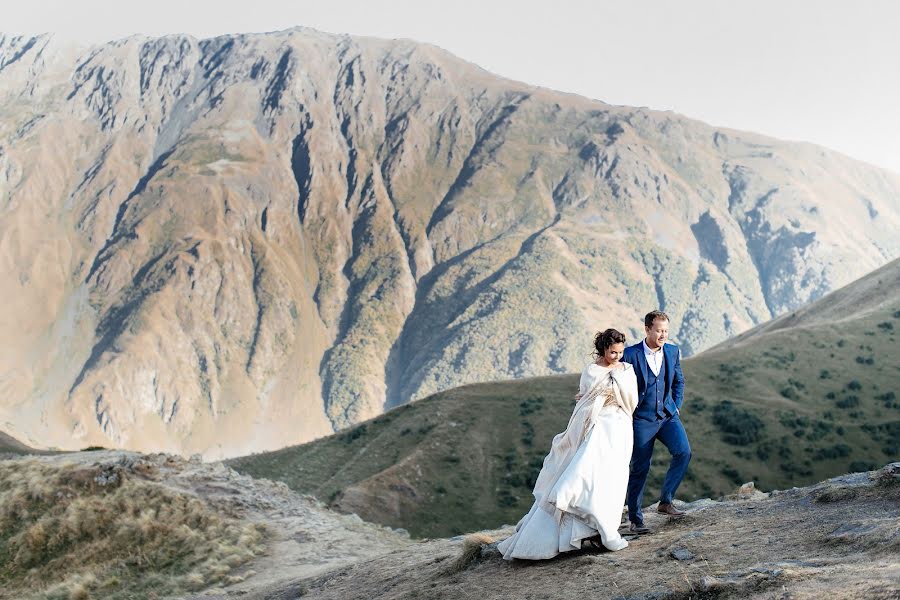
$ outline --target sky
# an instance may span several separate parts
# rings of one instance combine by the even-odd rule
[[[813,142],[900,174],[900,2],[889,0],[618,0],[555,0],[551,1],[461,0],[438,2],[431,0],[296,0],[292,2],[272,0],[143,0],[36,0],[22,1],[0,0],[0,32],[13,35],[52,32],[67,39],[100,42],[140,33],[152,36],[185,32],[201,38],[228,33],[273,31],[301,25],[329,32],[392,38],[407,38],[434,44],[499,75],[616,104],[669,110],[719,126],[754,131],[783,139]]]

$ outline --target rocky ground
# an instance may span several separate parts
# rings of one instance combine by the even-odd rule
[[[647,521],[654,533],[632,538],[630,546],[619,553],[587,550],[540,562],[504,561],[496,551],[496,542],[513,532],[511,527],[445,539],[411,540],[405,532],[365,523],[355,515],[336,514],[311,497],[293,492],[284,485],[239,474],[222,463],[205,463],[162,454],[148,455],[118,451],[99,451],[50,456],[10,457],[6,461],[66,462],[75,468],[99,465],[202,500],[220,516],[265,526],[268,533],[266,550],[212,588],[177,596],[202,600],[270,600],[294,598],[578,598],[583,597],[669,600],[693,598],[900,598],[900,463],[893,463],[877,471],[845,475],[809,487],[763,493],[748,485],[720,502],[707,499],[681,505],[689,515],[673,522],[649,510]],[[85,597],[103,597],[101,589]]]
[[[630,546],[619,553],[584,551],[542,562],[503,561],[491,544],[483,544],[469,564],[461,565],[458,559],[469,542],[463,537],[427,540],[308,579],[298,578],[282,588],[224,593],[219,598],[275,599],[288,598],[342,599],[351,598],[605,598],[670,600],[694,598],[900,598],[900,463],[894,463],[879,471],[841,476],[813,486],[766,494],[752,491],[721,501],[703,500],[682,506],[689,516],[674,522],[652,513],[648,520],[655,533],[632,540]],[[499,540],[513,532],[511,526],[485,533]]]

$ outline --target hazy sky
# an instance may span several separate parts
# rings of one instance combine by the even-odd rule
[[[900,173],[900,2],[889,0],[769,0],[595,1],[417,0],[226,1],[188,0],[85,0],[12,2],[3,0],[0,30],[6,33],[56,32],[68,38],[103,41],[136,33],[155,35],[186,32],[202,38],[230,32],[270,31],[301,25],[326,31],[392,38],[409,38],[433,43],[500,75],[617,104],[672,110],[717,125],[750,130],[785,139],[811,141]]]

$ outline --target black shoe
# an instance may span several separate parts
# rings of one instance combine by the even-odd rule
[[[650,529],[642,524],[638,524],[632,522],[629,527],[629,532],[633,534],[640,535],[652,533]]]

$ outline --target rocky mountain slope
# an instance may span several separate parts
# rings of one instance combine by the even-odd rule
[[[678,495],[684,499],[720,496],[738,484],[751,480],[764,490],[809,484],[844,472],[870,469],[900,457],[900,371],[897,338],[900,322],[900,259],[792,314],[753,329],[733,343],[727,343],[685,360],[686,391],[682,417],[692,443],[693,459]],[[368,520],[406,529],[418,536],[447,536],[516,521],[532,504],[531,490],[553,436],[565,427],[571,413],[578,374],[465,385],[399,408],[339,434],[296,447],[234,459],[229,463],[242,473],[283,481],[296,490],[313,494],[336,509],[357,513]],[[658,493],[667,464],[666,451],[658,445],[646,498]]]
[[[299,29],[270,34],[222,36],[214,39],[133,37],[85,49],[44,37],[0,36],[0,284],[7,293],[0,328],[0,426],[31,446],[77,448],[93,444],[227,456],[299,443],[380,414],[385,409],[462,383],[568,372],[580,369],[588,334],[611,324],[637,335],[644,311],[660,307],[670,312],[688,355],[804,304],[900,255],[900,177],[818,147],[716,128],[669,113],[613,105],[501,79],[427,44],[331,35]]]

